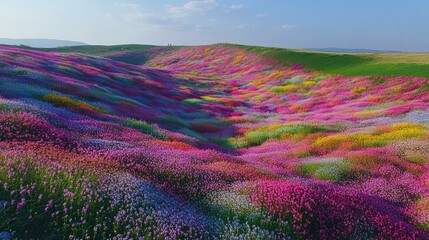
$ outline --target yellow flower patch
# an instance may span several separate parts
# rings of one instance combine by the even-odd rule
[[[344,143],[349,142],[351,146],[358,147],[379,147],[384,146],[390,141],[400,140],[405,139],[424,136],[426,133],[426,129],[422,126],[417,124],[409,123],[398,123],[385,127],[381,127],[376,129],[371,133],[362,133],[344,134],[332,135],[319,138],[313,143],[313,147],[322,148],[330,150],[334,150]]]
[[[335,149],[338,145],[351,140],[350,136],[349,135],[345,135],[339,134],[337,135],[333,135],[322,137],[317,139],[313,144],[314,147],[329,149]]]
[[[394,93],[398,93],[402,92],[403,88],[402,86],[397,86],[399,87],[394,87],[393,90]]]
[[[292,91],[296,90],[300,88],[300,85],[296,84],[288,84],[290,85],[282,86],[277,86],[273,87],[270,89],[271,91],[276,93],[279,94]]]
[[[358,94],[363,92],[367,90],[367,87],[363,86],[358,86],[360,87],[356,87],[351,90],[352,93]]]
[[[311,80],[303,82],[303,86],[312,86],[316,85],[316,82]]]
[[[53,94],[46,94],[46,95],[42,97],[42,100],[50,103],[56,106],[63,106],[73,108],[84,107],[95,111],[101,113],[108,113],[108,111],[102,109],[97,106],[95,106],[91,105],[86,102],[72,99],[70,97]]]
[[[353,113],[352,115],[363,119],[367,119],[379,116],[382,114],[378,111],[372,110],[363,110],[365,111],[361,111]]]
[[[285,75],[285,73],[286,72],[277,70],[275,71],[266,78],[269,80],[278,79]]]

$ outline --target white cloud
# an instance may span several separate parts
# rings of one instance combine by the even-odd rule
[[[170,6],[169,5],[168,10],[174,18],[175,17],[185,17],[190,15],[190,13],[186,11],[183,7],[178,7]]]
[[[174,24],[175,22],[168,18],[160,15],[154,14],[145,14],[138,12],[134,12],[125,15],[125,20],[133,22],[137,22],[136,21],[145,23],[151,25],[165,25]]]
[[[233,4],[229,6],[229,9],[232,10],[236,10],[244,8],[244,4]]]
[[[246,24],[242,24],[237,27],[240,29],[244,29],[249,27],[251,25]]]
[[[136,10],[140,7],[139,6],[138,4],[130,3],[120,2],[122,3],[117,3],[113,4],[117,7],[122,8],[129,10]]]
[[[195,25],[195,29],[198,31],[205,31],[207,29],[204,25],[200,24],[196,24],[198,25]]]
[[[261,18],[266,16],[269,14],[265,13],[260,13],[256,14],[256,18],[257,17]]]
[[[153,31],[191,31],[204,32],[208,31],[206,26],[199,22],[194,22],[194,23],[187,21],[190,19],[184,19],[184,17],[192,16],[196,14],[203,15],[219,6],[216,0],[192,0],[181,6],[165,5],[168,14],[156,13],[149,13],[139,10],[137,5],[136,7],[125,5],[117,5],[118,7],[127,8],[128,10],[123,16],[124,20],[132,24],[132,26],[137,26],[143,29]],[[206,22],[216,22],[217,18],[206,18]]]
[[[217,6],[216,0],[201,0],[199,1],[191,1],[187,3],[184,5],[184,9],[196,11],[203,11],[207,10],[212,9]]]
[[[150,13],[132,12],[125,15],[124,18],[125,20],[138,25],[145,28],[145,29],[149,29],[157,31],[164,30],[182,31],[187,30],[194,29],[198,31],[202,31],[205,30],[205,26],[200,24],[187,23],[179,19],[168,16]]]
[[[167,6],[168,10],[172,15],[174,17],[184,17],[189,16],[195,14],[204,14],[204,13],[217,7],[218,3],[214,0],[198,0],[194,1],[191,1],[187,3],[182,6],[173,6],[169,5]]]
[[[286,30],[293,29],[297,27],[296,25],[286,24],[285,24],[281,26],[281,28]]]

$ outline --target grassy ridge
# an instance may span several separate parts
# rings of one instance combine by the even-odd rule
[[[429,78],[429,53],[329,53],[310,51],[303,51],[279,48],[261,47],[237,45],[230,45],[239,47],[243,49],[275,59],[288,66],[296,64],[302,64],[310,69],[314,69],[325,73],[334,74],[339,74],[347,76],[370,75],[420,76]]]

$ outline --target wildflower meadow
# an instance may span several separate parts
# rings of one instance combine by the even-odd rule
[[[286,66],[273,59],[233,46],[214,45],[193,47],[154,47],[141,52],[124,51],[98,56],[73,53],[50,53],[0,45],[0,238],[15,239],[269,239],[429,239],[429,79],[424,77],[379,75],[347,76],[323,73],[298,64]]]

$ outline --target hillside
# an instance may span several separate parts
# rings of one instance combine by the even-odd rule
[[[394,64],[380,55],[334,54],[225,45],[174,48],[146,46],[81,47],[75,51],[86,54],[46,52],[0,45],[0,232],[15,232],[21,238],[69,239],[76,238],[105,239],[109,238],[204,239],[429,239],[428,205],[429,201],[429,144],[429,83],[425,59],[416,63],[415,76],[391,76],[396,74],[407,75],[397,68],[382,76],[382,64]],[[74,52],[71,47],[51,51]],[[370,65],[379,70],[367,70]],[[46,227],[37,227],[43,221]]]
[[[275,59],[286,66],[290,66],[296,64],[301,64],[309,68],[330,74],[338,74],[348,76],[376,75],[411,76],[417,76],[429,78],[429,53],[340,53],[330,53],[314,51],[310,51],[287,49],[247,46],[233,45],[258,54]]]

